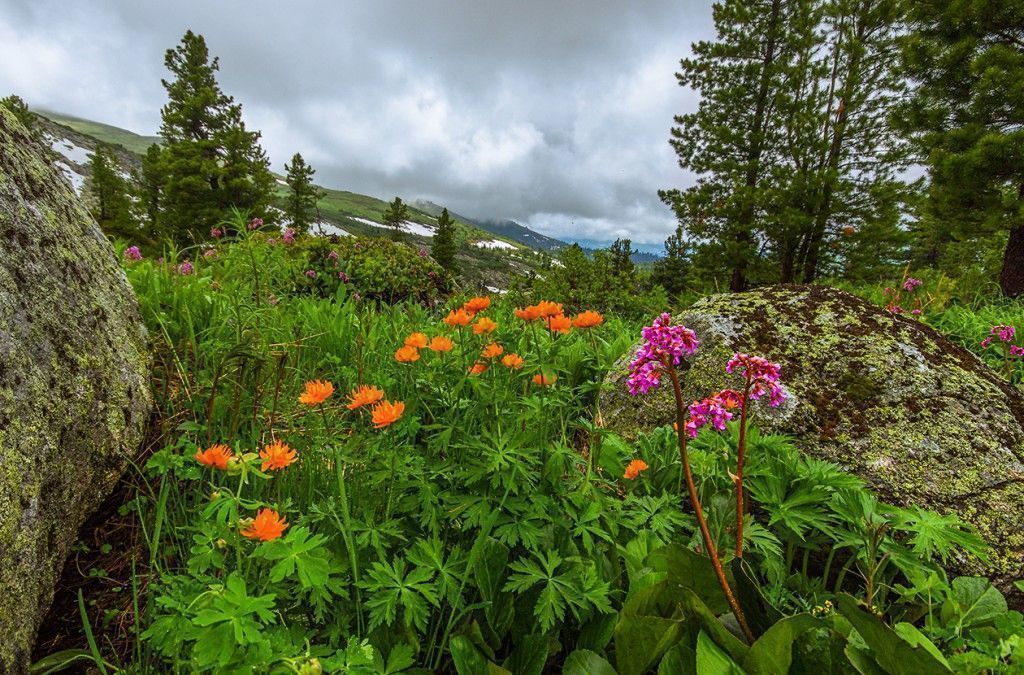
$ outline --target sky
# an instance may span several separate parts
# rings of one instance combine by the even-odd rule
[[[76,0],[0,0],[0,96],[16,92],[32,106],[96,120],[148,135],[156,134],[165,97],[163,54],[188,28],[205,36],[212,53],[220,58],[219,84],[242,105],[247,126],[258,129],[276,171],[297,151],[315,167],[319,184],[385,198],[428,199],[473,219],[516,220],[550,236],[605,241],[628,236],[638,243],[659,244],[675,228],[671,211],[658,200],[657,189],[692,185],[693,176],[679,168],[668,140],[673,115],[694,110],[698,96],[677,84],[674,74],[693,41],[712,36],[710,0],[561,0],[431,0],[350,0],[334,2]]]

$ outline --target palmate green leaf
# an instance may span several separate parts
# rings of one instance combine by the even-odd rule
[[[918,556],[931,559],[937,556],[944,562],[957,548],[984,559],[987,547],[985,543],[973,530],[953,514],[944,515],[915,506],[907,509],[894,509],[893,528],[907,533],[909,546]]]
[[[566,609],[574,600],[575,589],[573,576],[571,572],[556,573],[563,560],[554,550],[535,555],[535,559],[521,559],[511,563],[508,567],[513,571],[503,589],[515,593],[524,593],[537,585],[542,586],[533,611],[538,619],[542,630],[546,631],[553,627],[556,622],[564,619]]]
[[[593,549],[595,539],[600,539],[609,543],[613,542],[613,535],[616,529],[613,521],[606,522],[601,518],[604,513],[601,502],[596,500],[588,503],[585,509],[575,515],[573,519],[574,523],[572,534],[583,541],[584,548],[589,551]]]
[[[459,600],[459,590],[466,571],[466,557],[461,548],[457,546],[448,551],[446,557],[443,543],[436,538],[418,540],[408,552],[408,560],[418,567],[432,570],[436,576],[436,583],[439,596],[444,598],[454,607],[458,607],[462,604]]]
[[[694,530],[691,520],[680,510],[678,496],[671,493],[664,493],[656,496],[646,495],[641,497],[632,493],[623,501],[623,516],[627,527],[634,531],[649,530],[656,536],[664,540],[670,540]]]
[[[304,589],[326,585],[330,572],[329,553],[322,548],[327,538],[321,535],[310,536],[310,531],[304,527],[297,527],[290,531],[285,537],[262,543],[255,554],[269,561],[277,561],[270,571],[271,581],[275,583],[296,574]]]
[[[370,610],[370,629],[383,625],[393,625],[397,618],[398,608],[402,609],[404,623],[408,626],[414,626],[421,631],[425,631],[429,610],[428,604],[438,607],[439,603],[432,581],[433,571],[416,566],[406,574],[406,562],[400,558],[390,563],[375,562],[368,571],[367,578],[360,582],[360,587],[366,589],[370,594],[365,604]]]

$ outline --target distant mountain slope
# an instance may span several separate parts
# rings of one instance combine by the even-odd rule
[[[101,123],[47,110],[34,110],[37,114],[80,133],[110,145],[119,145],[138,155],[144,155],[150,145],[161,142],[161,138],[157,136],[144,136],[124,129]]]
[[[512,220],[500,221],[474,219],[449,211],[450,215],[454,218],[471,224],[489,233],[518,242],[533,249],[543,251],[555,251],[568,245],[566,242],[541,234]],[[441,213],[442,207],[432,202],[420,200],[414,203],[417,208],[432,215],[436,216]]]

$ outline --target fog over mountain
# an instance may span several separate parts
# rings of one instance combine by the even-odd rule
[[[260,129],[276,170],[297,150],[318,169],[318,182],[368,194],[433,200],[474,218],[517,220],[551,236],[607,240],[626,235],[641,243],[659,243],[673,226],[672,214],[656,199],[657,188],[690,184],[692,178],[679,169],[667,141],[673,114],[693,108],[695,97],[677,86],[673,73],[692,42],[711,33],[710,7],[694,0],[658,0],[642,3],[596,2],[358,2],[142,3],[126,0],[59,2],[51,0],[6,0],[0,4],[0,93],[17,92],[30,103],[150,134],[157,130],[162,102],[163,53],[189,28],[204,35],[221,62],[220,83],[243,104],[248,125]]]

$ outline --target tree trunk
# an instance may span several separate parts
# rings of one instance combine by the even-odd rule
[[[1018,225],[1010,230],[1009,238],[1004,256],[1000,280],[1000,286],[1004,294],[1010,297],[1018,297],[1024,295],[1024,225]]]
[[[780,283],[793,283],[795,276],[795,272],[796,242],[791,238],[784,243],[781,254],[781,262]]]

